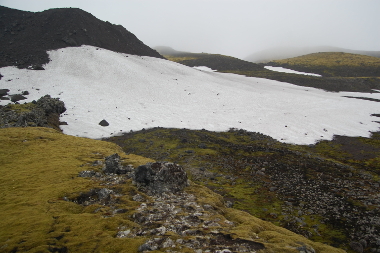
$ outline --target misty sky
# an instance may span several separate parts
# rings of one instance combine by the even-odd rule
[[[243,58],[252,53],[265,49],[276,47],[334,46],[358,50],[380,51],[380,0],[0,0],[0,5],[22,10],[33,11],[42,11],[50,8],[77,7],[91,13],[99,19],[122,25],[150,47],[161,46],[169,46],[180,51],[218,53]]]

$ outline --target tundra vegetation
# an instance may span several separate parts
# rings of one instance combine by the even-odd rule
[[[204,186],[223,196],[225,202],[237,209],[247,212],[258,218],[286,228],[307,238],[353,252],[368,251],[378,248],[379,224],[379,207],[378,192],[380,187],[378,162],[380,157],[380,141],[378,133],[374,133],[371,138],[337,136],[331,141],[322,141],[314,145],[307,146],[284,144],[262,134],[233,129],[227,132],[213,132],[202,130],[154,128],[113,137],[107,140],[119,144],[127,154],[136,154],[159,161],[173,161],[182,165],[187,169],[192,181]]]
[[[164,55],[165,58],[191,67],[198,66],[206,66],[211,68],[220,72],[240,74],[252,77],[257,77],[291,83],[301,86],[318,88],[331,91],[373,92],[373,89],[380,90],[380,58],[370,56],[337,52],[321,53],[316,53],[288,59],[274,61],[263,64],[254,63],[223,55],[202,53],[203,54],[178,52],[176,54]],[[277,72],[265,69],[264,66],[275,66],[282,67],[298,71],[319,74],[323,77],[309,76],[305,75]]]
[[[0,156],[2,176],[0,180],[0,209],[3,216],[0,222],[0,244],[1,252],[136,252],[148,249],[151,242],[164,241],[154,252],[166,252],[168,247],[175,252],[194,252],[194,247],[200,248],[199,241],[214,237],[204,249],[212,248],[224,243],[227,248],[233,243],[238,247],[247,249],[253,245],[260,248],[260,252],[299,252],[306,249],[321,252],[344,252],[330,246],[310,240],[271,223],[252,216],[246,212],[226,207],[222,196],[193,181],[185,188],[183,194],[173,195],[149,196],[132,183],[132,178],[122,175],[112,174],[104,175],[105,158],[118,153],[121,167],[132,168],[155,161],[138,155],[124,153],[118,145],[109,142],[65,135],[54,129],[37,127],[14,127],[0,129]],[[163,227],[163,220],[150,219],[158,214],[170,216],[167,210],[168,202],[182,197],[186,197],[182,203],[181,210],[174,215],[175,221],[186,221],[186,230],[179,234]],[[175,143],[163,140],[158,149],[166,148]],[[148,143],[138,140],[136,149]],[[202,148],[203,156],[208,154],[207,148]],[[238,185],[238,189],[243,189],[245,185]]]
[[[48,126],[57,128],[60,120],[55,116],[65,110],[58,102],[57,111],[41,110],[38,103],[16,104],[0,108],[3,116],[0,131],[0,170],[3,175],[0,180],[0,207],[3,217],[0,222],[0,250],[6,252],[135,252],[154,247],[150,244],[157,238],[160,243],[155,252],[164,252],[169,244],[174,251],[192,252],[201,238],[212,238],[207,243],[240,243],[259,245],[260,252],[347,252],[377,252],[380,248],[379,178],[380,142],[379,133],[372,133],[371,138],[337,136],[331,141],[322,141],[308,146],[285,144],[277,141],[268,136],[239,129],[231,129],[226,132],[214,132],[199,130],[156,128],[127,133],[101,141],[64,135],[55,129],[29,126]],[[104,159],[115,153],[119,153],[122,166],[133,168],[156,161],[174,162],[185,168],[191,181],[182,194],[172,198],[150,196],[133,183],[133,176],[113,175],[104,175]],[[245,71],[257,74],[282,76],[287,79],[308,80],[313,77],[269,71],[258,65],[252,65],[235,58],[218,55],[202,54],[194,59],[184,59],[182,55],[181,61],[191,60],[195,66],[205,66],[225,72],[241,73]],[[151,220],[152,214],[164,215],[165,206],[175,205],[173,199],[184,206],[174,216],[175,222],[186,221],[188,228],[179,234],[165,228],[160,220]],[[356,80],[363,77],[338,77],[344,80],[353,78],[354,90],[358,88]],[[343,76],[339,69],[332,66],[330,73]],[[48,120],[51,113],[55,114],[54,120]],[[352,67],[358,69],[363,65],[359,64]],[[222,67],[212,65],[220,63]],[[374,114],[374,120],[380,115]],[[311,71],[293,68],[300,71]]]

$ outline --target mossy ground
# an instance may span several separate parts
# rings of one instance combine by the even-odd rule
[[[324,76],[358,77],[380,77],[380,58],[363,55],[338,52],[325,52],[323,53],[315,53],[283,60],[278,60],[271,62],[277,65],[286,66],[292,68],[303,69],[309,72],[315,72]]]
[[[323,141],[312,146],[299,146],[280,143],[266,136],[256,133],[233,129],[227,132],[214,132],[199,130],[153,128],[110,138],[109,141],[116,143],[121,146],[126,153],[133,153],[161,161],[172,161],[180,164],[187,168],[191,175],[191,179],[197,183],[205,186],[223,196],[224,200],[234,202],[234,207],[240,210],[245,211],[259,218],[290,229],[288,217],[294,215],[304,219],[305,226],[293,228],[298,232],[306,235],[314,240],[350,250],[348,245],[349,239],[343,224],[325,222],[325,216],[318,214],[304,214],[300,216],[295,209],[292,213],[283,214],[284,201],[286,197],[271,189],[271,182],[274,180],[267,176],[257,176],[257,172],[264,168],[269,173],[274,169],[287,173],[295,169],[300,171],[306,180],[317,180],[317,175],[321,173],[337,178],[345,178],[348,171],[339,165],[348,164],[354,168],[353,180],[359,179],[359,174],[364,172],[374,175],[373,180],[378,181],[378,161],[380,157],[380,144],[378,140],[378,134],[374,133],[372,138],[350,138],[369,147],[364,150],[360,145],[345,151],[345,146],[333,141]],[[360,153],[363,159],[352,161],[344,157]],[[365,207],[362,203],[347,199],[350,203],[354,203],[364,210],[372,207]],[[314,225],[318,225],[318,233],[313,231]],[[302,206],[307,203],[297,203]]]
[[[0,221],[0,252],[137,252],[139,246],[146,241],[148,237],[116,238],[119,227],[138,228],[139,224],[133,222],[131,215],[140,204],[130,198],[139,191],[129,181],[114,188],[121,194],[116,204],[122,208],[127,212],[114,215],[109,214],[109,206],[95,205],[84,206],[67,200],[91,189],[104,187],[101,182],[87,178],[78,177],[79,172],[85,170],[100,170],[99,164],[94,167],[94,162],[114,153],[119,153],[124,164],[141,165],[154,160],[133,154],[125,155],[120,147],[113,143],[69,136],[48,128],[9,128],[0,130],[0,171],[2,175],[0,182],[0,211],[3,217]],[[236,238],[252,239],[260,236],[257,240],[265,245],[266,249],[259,252],[298,252],[296,248],[306,244],[321,252],[343,252],[323,244],[312,242],[303,237],[254,217],[245,212],[230,208],[225,208],[223,197],[203,186],[192,183],[185,191],[196,196],[199,203],[212,205],[224,216],[236,224],[230,233]],[[148,144],[160,150],[166,147],[175,148],[185,142],[196,144],[192,140],[193,135],[186,130],[178,141],[174,137],[167,147],[165,135],[170,134],[170,130],[164,130],[154,142],[150,144],[147,134],[144,141],[140,138],[135,141],[140,144],[136,149]],[[230,138],[235,141],[246,139],[246,137],[214,132],[214,136],[201,134],[200,137],[220,138],[223,143]],[[200,155],[209,156],[219,149],[218,143],[207,152],[203,145]],[[175,239],[177,235],[167,234]]]
[[[257,64],[245,61],[232,57],[215,54],[208,54],[182,53],[174,55],[164,55],[167,59],[189,66],[206,66],[219,71],[219,72],[232,73],[253,77],[257,77],[286,82],[301,86],[317,88],[335,92],[342,91],[365,92],[373,92],[373,89],[380,89],[380,62],[379,58],[361,55],[342,53],[319,53],[271,62],[266,64]],[[309,76],[271,71],[264,68],[264,65],[279,66],[299,71],[321,74],[322,77]]]
[[[122,215],[104,218],[103,214],[107,212],[107,208],[99,207],[100,211],[94,213],[92,209],[64,200],[65,196],[75,195],[95,187],[100,187],[95,182],[77,176],[79,172],[87,168],[88,164],[117,152],[122,153],[119,147],[111,143],[63,135],[52,129],[44,128],[9,128],[0,130],[0,160],[1,166],[0,193],[0,208],[3,217],[0,222],[0,252],[51,252],[68,250],[68,252],[133,252],[142,243],[141,239],[133,239],[121,240],[114,237],[119,225],[134,226],[132,222]],[[152,160],[133,155],[129,156],[123,155],[124,161],[136,165],[144,164]],[[132,207],[137,204],[127,199],[120,199],[123,204]],[[122,191],[130,192],[130,185],[125,185]]]

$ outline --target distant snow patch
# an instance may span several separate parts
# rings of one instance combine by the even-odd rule
[[[321,75],[317,74],[302,72],[297,71],[289,69],[288,69],[281,67],[265,66],[264,68],[272,71],[288,73],[299,74],[305,75],[316,76],[321,77]]]
[[[214,72],[218,70],[214,70],[208,67],[204,66],[197,66],[193,67],[193,68],[203,71],[210,72]]]

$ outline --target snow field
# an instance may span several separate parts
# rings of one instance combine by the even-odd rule
[[[369,136],[371,131],[378,131],[380,126],[370,114],[380,113],[380,103],[364,100],[342,97],[346,96],[367,97],[380,99],[380,93],[369,94],[348,92],[334,93],[316,89],[303,87],[271,80],[236,75],[202,71],[162,59],[123,54],[87,46],[60,49],[48,52],[51,60],[42,71],[19,69],[15,67],[0,68],[0,73],[4,76],[0,81],[0,89],[10,89],[10,94],[15,94],[25,90],[29,91],[28,99],[20,102],[29,102],[47,94],[59,98],[65,102],[67,110],[60,120],[68,122],[68,126],[61,126],[65,134],[96,139],[156,126],[223,131],[233,128],[243,129],[262,133],[284,142],[299,144],[311,144],[320,139],[331,139],[334,134],[353,136]],[[109,122],[109,127],[103,127],[98,124],[103,118]],[[0,104],[4,105],[10,101],[0,100]]]

